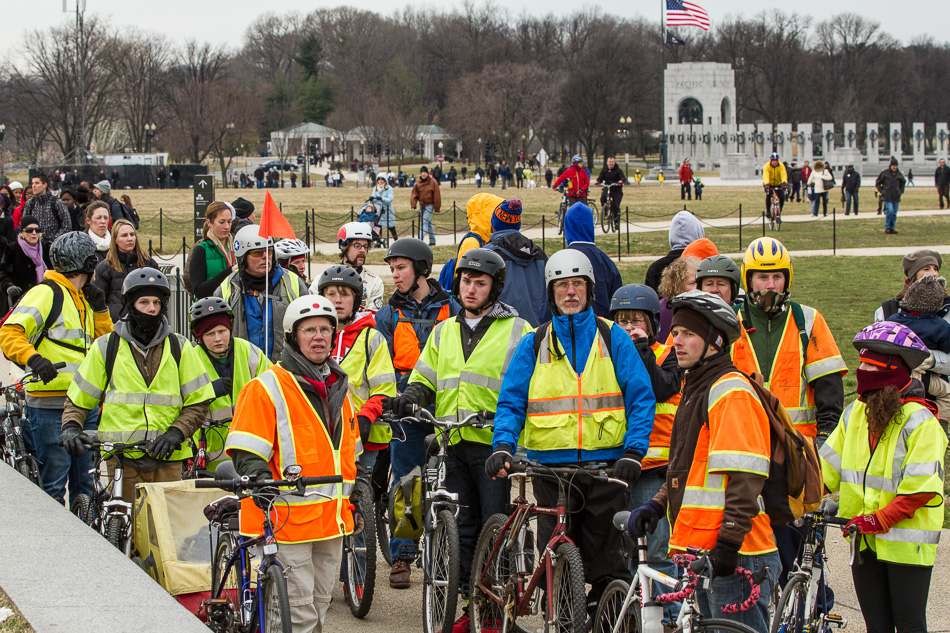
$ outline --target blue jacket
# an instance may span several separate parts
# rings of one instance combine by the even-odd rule
[[[545,252],[517,230],[504,230],[493,233],[490,240],[484,247],[498,253],[506,263],[506,281],[498,300],[515,308],[519,316],[535,327],[551,318],[544,279],[544,270],[547,259]]]
[[[897,313],[892,315],[886,320],[902,324],[914,331],[922,341],[931,351],[936,350],[946,353],[950,353],[950,324],[936,312],[913,314],[907,313],[902,309]]]
[[[609,317],[610,300],[615,291],[623,285],[621,276],[614,262],[595,245],[593,211],[585,204],[578,202],[569,208],[565,216],[564,233],[569,248],[580,251],[588,257],[593,268],[595,280],[593,309],[596,316]]]
[[[382,191],[378,190],[374,187],[370,196],[370,200],[381,203],[379,215],[375,222],[381,227],[395,226],[395,214],[393,206],[394,196],[394,190],[387,184]]]
[[[646,454],[653,425],[656,405],[649,374],[630,337],[618,325],[611,325],[611,358],[618,383],[624,396],[627,422],[627,429],[622,447],[579,452],[574,449],[546,451],[528,451],[528,458],[544,463],[569,463],[616,460],[627,450],[635,451],[641,455]],[[529,386],[537,359],[534,353],[534,332],[530,332],[522,338],[504,376],[494,420],[493,449],[503,443],[512,447],[516,445],[525,423]],[[576,372],[578,367],[584,369],[597,329],[594,313],[589,309],[577,315],[554,317],[552,322],[553,332]]]

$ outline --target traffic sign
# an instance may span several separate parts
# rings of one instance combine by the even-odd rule
[[[445,158],[444,155],[441,154],[437,156],[437,161],[441,163],[442,162],[443,162]]]
[[[195,175],[194,180],[194,219],[195,243],[201,239],[204,223],[206,218],[205,213],[208,205],[214,201],[214,191],[215,183],[213,175]]]

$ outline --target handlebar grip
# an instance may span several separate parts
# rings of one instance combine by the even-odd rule
[[[614,513],[613,522],[614,527],[622,532],[626,532],[629,519],[631,512],[629,511],[622,511],[615,514]]]
[[[196,479],[195,482],[195,488],[203,488],[201,489],[210,488],[221,488],[220,484],[223,482],[207,479]]]
[[[850,521],[850,519],[836,516],[832,516],[830,517],[825,517],[821,520],[826,523],[843,527],[847,525]]]
[[[63,369],[66,367],[67,363],[63,362],[53,363],[53,368],[58,370]]]

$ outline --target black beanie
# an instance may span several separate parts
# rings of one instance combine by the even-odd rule
[[[255,212],[255,205],[242,197],[240,197],[232,202],[232,206],[234,207],[237,218],[244,219],[248,218]]]

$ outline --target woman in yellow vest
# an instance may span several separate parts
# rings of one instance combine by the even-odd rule
[[[856,372],[858,398],[843,411],[840,422],[820,450],[824,483],[829,492],[840,492],[839,515],[852,520],[847,525],[856,529],[860,550],[852,566],[853,581],[868,631],[927,631],[926,612],[930,582],[944,516],[943,495],[944,456],[948,441],[935,416],[936,408],[924,399],[924,386],[910,375],[913,369],[929,357],[930,351],[908,327],[892,322],[879,322],[865,328],[852,340],[862,362]]]
[[[177,481],[181,479],[182,461],[191,456],[191,448],[183,445],[184,440],[195,432],[207,416],[209,402],[214,398],[213,387],[193,348],[186,338],[172,332],[165,316],[170,292],[167,278],[157,269],[146,267],[130,272],[123,283],[123,313],[112,334],[98,338],[83,361],[68,389],[66,405],[62,418],[62,437],[65,448],[73,457],[85,454],[88,441],[81,427],[89,412],[102,404],[98,435],[101,441],[121,442],[152,441],[144,451],[129,455],[122,460],[132,466],[124,471],[123,501],[134,502],[135,483]],[[111,477],[116,463],[110,459],[107,464]]]
[[[195,350],[212,383],[215,399],[210,403],[208,420],[212,423],[205,429],[207,470],[213,473],[220,462],[226,459],[224,453],[225,441],[233,414],[233,407],[242,389],[250,380],[266,371],[272,364],[258,347],[243,339],[232,336],[232,312],[230,307],[223,299],[216,297],[206,297],[195,302],[190,309],[191,329],[197,342]],[[194,446],[198,446],[201,430],[193,436]]]

